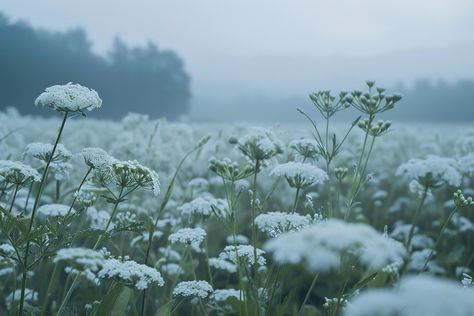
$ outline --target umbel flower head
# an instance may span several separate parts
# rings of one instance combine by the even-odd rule
[[[347,263],[351,265],[355,262],[371,271],[382,269],[389,264],[403,260],[406,254],[405,248],[399,243],[379,233],[369,225],[363,224],[352,224],[337,220],[328,220],[306,227],[299,231],[286,233],[270,240],[265,244],[264,249],[273,253],[274,260],[282,264],[292,264],[303,263],[308,270],[315,272],[327,272],[341,268]]]
[[[263,162],[274,157],[282,152],[281,146],[280,142],[276,139],[275,135],[269,130],[264,128],[253,128],[248,134],[238,139],[237,144],[238,148],[242,153],[245,156],[252,161],[259,161]]]
[[[381,88],[375,88],[376,92],[372,94],[372,90],[375,84],[375,81],[367,81],[366,83],[370,91],[364,93],[358,90],[352,92],[351,95],[352,106],[361,112],[366,114],[372,116],[378,113],[382,113],[393,108],[402,98],[401,94],[385,95],[385,89]]]
[[[313,159],[318,157],[319,153],[319,148],[318,144],[314,139],[306,138],[302,138],[300,139],[296,139],[291,141],[289,147],[294,150],[300,155],[304,158],[309,159]]]
[[[412,276],[402,279],[399,286],[393,289],[378,289],[370,290],[357,296],[349,305],[343,316],[379,315],[384,316],[394,315],[405,316],[416,316],[420,315],[441,316],[450,315],[455,316],[474,315],[474,302],[473,298],[474,292],[472,289],[464,289],[455,282],[429,276]]]
[[[237,162],[232,161],[228,158],[220,159],[213,157],[209,160],[209,170],[215,173],[221,177],[227,180],[232,181],[237,181],[248,177],[254,173],[254,169],[252,165],[247,164],[243,166],[239,166]]]
[[[121,161],[111,158],[107,155],[100,154],[100,151],[95,150],[93,151],[82,152],[86,163],[92,168],[96,168],[93,180],[103,185],[113,182],[116,185],[123,188],[128,188],[133,187],[138,188],[151,189],[156,197],[160,192],[160,184],[158,174],[154,171],[140,164],[136,160],[130,161]]]
[[[38,106],[48,107],[59,112],[71,112],[84,113],[85,110],[90,111],[96,108],[100,108],[102,104],[102,101],[96,91],[80,85],[78,84],[68,83],[65,85],[55,85],[47,88],[35,101],[35,105]]]
[[[63,144],[58,144],[55,150],[53,158],[51,156],[54,147],[52,144],[40,143],[29,143],[26,147],[24,155],[28,155],[45,162],[49,161],[54,162],[60,162],[67,161],[72,157],[72,153],[68,150],[66,148]]]
[[[272,237],[277,237],[283,233],[293,231],[297,231],[307,226],[312,223],[312,219],[310,215],[305,216],[295,213],[273,212],[269,212],[267,213],[258,215],[255,219],[255,223],[259,229],[263,232],[268,233]]]
[[[40,182],[40,176],[38,172],[33,168],[25,164],[16,161],[0,160],[0,183],[2,180],[8,183],[20,186],[23,186],[29,183],[34,182]]]
[[[429,155],[424,159],[411,159],[407,162],[401,165],[397,170],[396,175],[406,175],[413,180],[415,180],[425,188],[436,188],[441,186],[444,184],[448,184],[452,186],[459,186],[461,183],[461,175],[457,169],[457,164],[455,160],[451,158],[440,157],[435,155]]]
[[[280,176],[284,176],[291,187],[304,188],[310,185],[322,183],[328,179],[327,173],[321,169],[308,163],[296,162],[291,161],[277,166],[271,171],[272,175]]]
[[[184,281],[177,284],[173,291],[173,296],[178,297],[198,297],[202,299],[206,298],[213,292],[213,288],[207,281],[199,280],[195,280],[193,281]]]

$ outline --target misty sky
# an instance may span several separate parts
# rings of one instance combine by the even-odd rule
[[[132,45],[144,45],[148,39],[158,43],[159,47],[176,50],[185,60],[187,69],[193,79],[192,88],[196,101],[212,100],[216,102],[232,96],[263,95],[271,97],[288,97],[307,94],[315,89],[336,88],[358,88],[365,79],[376,79],[389,86],[401,81],[408,83],[419,77],[440,78],[450,81],[474,77],[474,0],[425,0],[421,1],[411,0],[382,1],[378,0],[339,0],[335,1],[305,0],[298,1],[262,0],[199,0],[146,1],[98,0],[11,0],[1,2],[0,10],[15,20],[24,19],[34,26],[54,30],[63,30],[79,26],[85,29],[93,44],[94,51],[105,55],[116,35]]]

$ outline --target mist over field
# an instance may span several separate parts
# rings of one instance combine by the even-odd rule
[[[0,3],[0,315],[173,316],[275,316],[474,316],[474,37],[474,2],[467,0],[330,1],[310,0],[171,1],[73,0],[13,1]]]

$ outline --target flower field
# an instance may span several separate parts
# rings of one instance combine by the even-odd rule
[[[0,114],[0,315],[417,315],[474,315],[474,284],[471,276],[474,265],[474,128],[466,125],[451,126],[406,124],[379,120],[379,115],[403,104],[402,96],[378,88],[369,80],[365,91],[339,92],[320,91],[309,96],[314,108],[310,113],[299,109],[301,124],[256,127],[245,124],[172,123],[138,114],[129,114],[119,122],[83,118],[90,110],[98,111],[110,105],[100,99],[100,92],[75,84],[49,87],[33,103],[47,111],[57,111],[57,118],[25,117],[10,109]],[[354,120],[346,125],[336,120],[339,111],[355,111]]]

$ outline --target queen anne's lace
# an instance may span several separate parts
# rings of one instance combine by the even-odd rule
[[[47,88],[35,101],[35,105],[39,106],[48,107],[54,110],[64,112],[77,112],[90,111],[96,108],[100,108],[102,104],[102,101],[96,91],[80,85],[78,84],[69,83],[65,85],[55,85]]]

